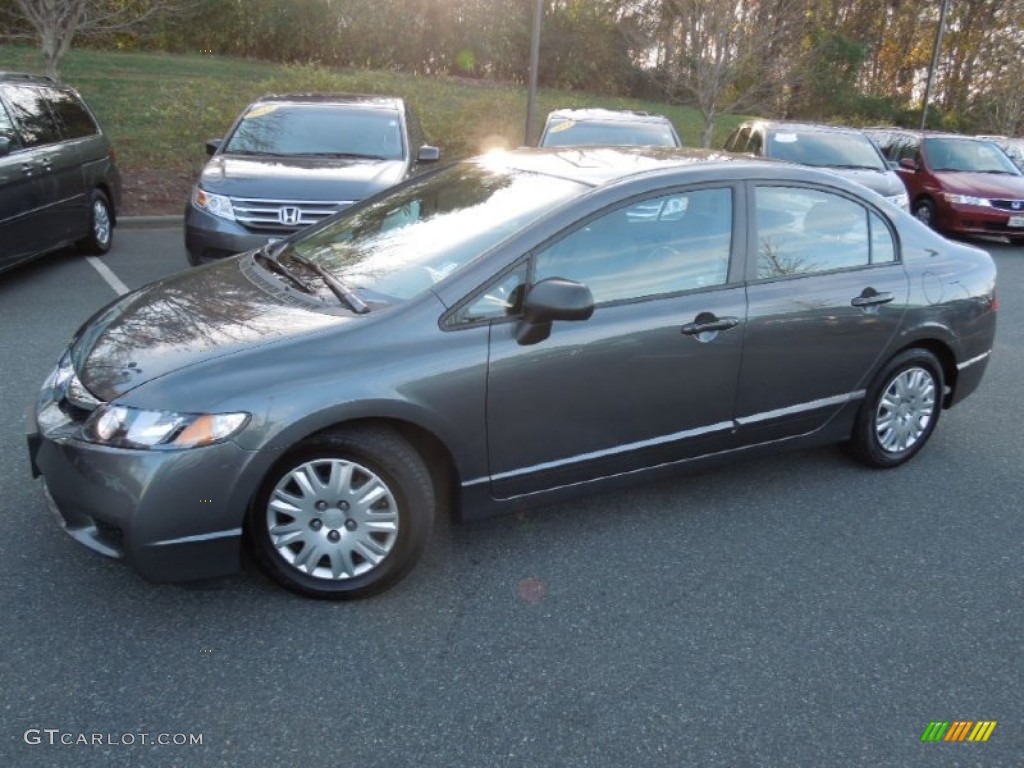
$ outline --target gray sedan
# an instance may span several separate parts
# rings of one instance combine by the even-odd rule
[[[872,468],[898,467],[923,449],[942,411],[977,389],[992,351],[996,318],[995,267],[985,251],[946,240],[864,187],[813,169],[698,150],[590,149],[500,152],[435,171],[394,188],[286,241],[165,279],[127,295],[99,312],[78,331],[39,395],[28,434],[32,465],[67,533],[98,553],[128,561],[149,580],[172,581],[211,577],[237,570],[245,546],[273,579],[302,594],[333,598],[363,597],[392,585],[416,563],[439,511],[472,519],[655,477],[680,468],[799,445],[845,443],[851,455]]]

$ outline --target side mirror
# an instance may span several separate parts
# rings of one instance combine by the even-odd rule
[[[903,169],[914,171],[918,171],[918,164],[914,159],[910,158],[902,158],[899,162],[899,167]]]
[[[436,147],[425,145],[419,148],[417,156],[417,161],[426,163],[433,162],[437,162],[440,158],[440,150]]]
[[[554,320],[577,321],[589,319],[594,312],[594,301],[590,289],[582,283],[562,278],[548,278],[533,285],[524,296],[522,307],[523,317],[516,330],[516,340],[521,345],[530,345],[545,340],[550,334]]]
[[[205,145],[207,155],[212,156],[222,144],[223,139],[221,138],[208,139]]]
[[[0,157],[5,156],[10,153],[10,139],[7,137],[0,136]]]

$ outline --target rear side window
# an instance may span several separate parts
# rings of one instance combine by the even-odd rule
[[[869,233],[869,212],[862,206],[846,198],[822,191],[804,188],[760,187],[756,190],[756,212],[758,251],[757,278],[766,279],[804,275],[866,266],[872,263],[872,245],[877,252],[875,261],[892,261],[895,254],[889,230],[879,221],[874,222],[878,227],[875,243]]]
[[[42,89],[49,101],[51,108],[56,115],[63,128],[63,134],[66,139],[80,138],[97,134],[99,129],[92,117],[84,106],[73,93],[48,88]]]
[[[17,86],[3,86],[1,90],[23,139],[25,147],[31,147],[59,142],[61,137],[56,123],[48,107],[41,89],[37,87]]]

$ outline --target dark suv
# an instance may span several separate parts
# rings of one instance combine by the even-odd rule
[[[830,170],[871,189],[903,209],[908,209],[908,199],[903,184],[888,164],[876,145],[860,130],[835,126],[765,120],[752,120],[741,124],[727,139],[724,150],[772,158]]]
[[[368,95],[336,94],[300,94],[264,97],[245,109],[224,137],[206,142],[211,158],[201,174],[185,212],[185,240],[189,263],[193,265],[257,248],[290,235],[402,181],[417,171],[419,164],[439,160],[439,149],[427,146],[417,116],[403,99]]]
[[[625,146],[652,146],[679,147],[683,145],[671,121],[664,115],[624,110],[592,109],[560,109],[549,113],[539,143],[541,147],[588,146],[604,145]]]
[[[84,252],[101,253],[109,250],[121,195],[121,180],[111,145],[86,105],[74,90],[41,76],[0,72],[0,271],[63,246],[77,244]]]

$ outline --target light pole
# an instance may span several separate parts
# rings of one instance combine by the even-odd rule
[[[540,38],[543,9],[543,0],[536,0],[532,34],[530,71],[528,92],[527,113],[524,140],[525,146],[532,146],[532,128],[534,119],[539,61]]]
[[[943,0],[941,8],[939,22],[934,44],[932,59],[927,78],[921,120],[921,132],[925,130],[930,97],[935,73],[937,66],[944,30],[946,17],[948,9],[948,0]]]

